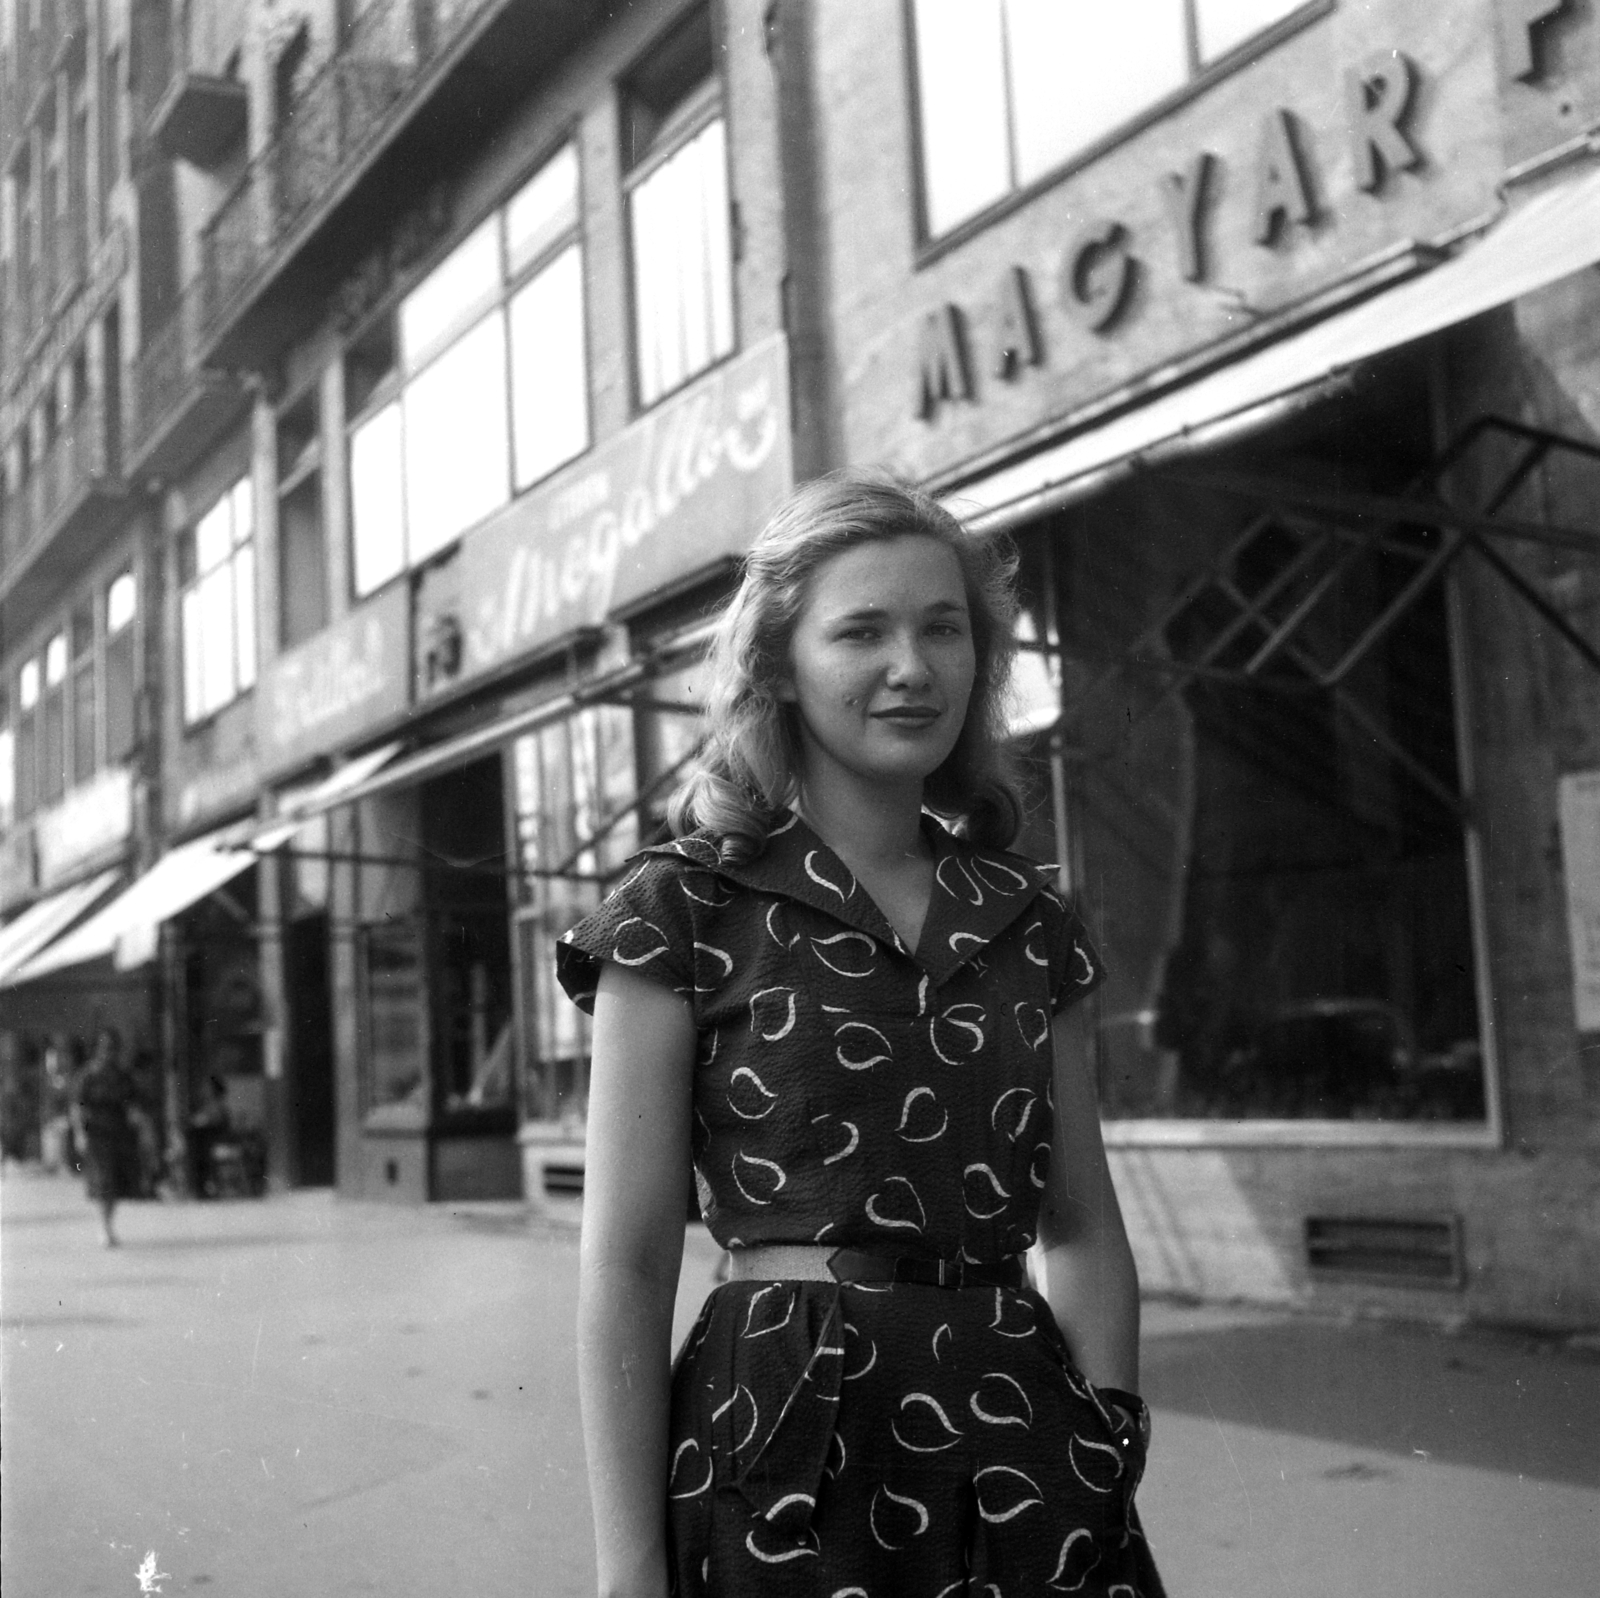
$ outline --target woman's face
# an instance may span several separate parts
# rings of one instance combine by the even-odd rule
[[[956,554],[938,540],[918,534],[853,547],[830,558],[812,574],[791,642],[791,675],[781,688],[782,697],[796,706],[802,737],[805,782],[827,781],[829,771],[892,786],[920,785],[948,757],[961,732],[975,678],[976,658],[965,586]]]

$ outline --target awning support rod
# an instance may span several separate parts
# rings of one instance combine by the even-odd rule
[[[1600,533],[1504,518],[1494,514],[1467,511],[1444,502],[1351,490],[1327,490],[1277,479],[1230,472],[1202,473],[1163,469],[1157,473],[1166,482],[1332,514],[1366,518],[1381,522],[1450,527],[1460,531],[1540,544],[1600,556]]]

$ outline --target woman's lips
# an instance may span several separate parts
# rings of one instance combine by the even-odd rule
[[[906,726],[925,726],[938,719],[941,713],[933,707],[899,707],[873,713],[873,719],[879,719]]]

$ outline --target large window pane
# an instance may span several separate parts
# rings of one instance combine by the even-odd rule
[[[511,300],[512,404],[517,487],[520,491],[584,449],[588,442],[581,252],[575,244],[569,247]]]
[[[676,152],[634,189],[630,204],[633,249],[640,398],[646,405],[733,349],[733,329],[724,134],[722,121],[714,122]]]
[[[577,223],[578,165],[575,147],[568,145],[551,158],[508,203],[505,212],[508,262],[513,274],[532,262]]]
[[[182,595],[181,608],[184,702],[185,721],[194,721],[206,714],[203,667],[201,597],[198,588],[191,588]]]
[[[1265,672],[1246,676],[1244,665],[1307,592],[1311,579],[1274,589],[1308,547],[1305,530],[1266,524],[1209,585],[1196,579],[1238,539],[1237,526],[1187,524],[1182,541],[1107,512],[1105,525],[1125,529],[1118,539],[1085,536],[1060,543],[1063,643],[1080,682],[1113,671],[1116,687],[1079,705],[1074,730],[1083,752],[1069,806],[1084,860],[1083,890],[1103,939],[1109,980],[1096,1004],[1100,1078],[1108,1117],[1251,1120],[1424,1120],[1481,1122],[1485,1114],[1464,826],[1451,796],[1458,790],[1447,606],[1439,586],[1425,592],[1333,691],[1315,687],[1314,675],[1345,655],[1404,588],[1420,558],[1377,549],[1346,563]],[[1148,657],[1153,629],[1171,663],[1206,663],[1208,676],[1123,668],[1129,649]],[[1262,604],[1266,619],[1239,632],[1242,604]]]
[[[223,497],[200,521],[195,530],[196,569],[202,573],[210,571],[227,558],[232,546],[231,495]]]
[[[137,590],[135,578],[131,572],[124,572],[113,580],[107,591],[107,633],[115,633],[127,625],[134,619],[137,608]]]
[[[201,693],[203,712],[208,713],[227,703],[233,697],[235,676],[233,625],[233,587],[231,566],[226,564],[205,575],[198,584],[201,657]]]
[[[1305,0],[1195,0],[1200,55],[1203,60],[1211,60],[1298,8]]]
[[[409,558],[413,563],[436,551],[509,498],[509,457],[504,320],[498,310],[465,335],[407,388],[404,400],[405,465]]]
[[[351,439],[350,469],[352,501],[354,585],[358,595],[366,595],[405,569],[403,462],[401,406],[396,400],[355,429]]]
[[[1063,5],[1057,0],[1006,0],[1018,183],[1028,183],[1185,82],[1188,64],[1183,0],[1121,0],[1106,6]]]
[[[495,298],[501,284],[499,218],[498,212],[473,232],[401,303],[400,321],[403,358],[407,371],[413,371],[447,340],[452,333],[471,322]]]
[[[929,232],[935,236],[1004,195],[1010,186],[1004,55],[1000,0],[916,0],[915,37],[925,205]],[[1079,6],[1057,6],[1058,11],[1075,18],[1082,14]]]
[[[253,545],[239,548],[233,562],[237,661],[236,688],[241,691],[254,685],[256,677],[255,580],[255,558]]]
[[[16,801],[15,751],[15,734],[8,728],[0,728],[0,825],[9,825],[15,813]]]
[[[79,783],[88,779],[95,771],[97,751],[97,713],[95,672],[92,659],[75,669],[73,677],[73,781]]]

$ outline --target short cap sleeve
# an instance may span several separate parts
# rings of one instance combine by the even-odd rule
[[[1098,950],[1082,920],[1075,911],[1052,891],[1046,896],[1059,910],[1051,946],[1052,1013],[1059,1014],[1071,1008],[1099,987],[1105,978],[1104,965]]]
[[[645,856],[593,913],[563,935],[556,946],[556,975],[562,987],[579,1008],[592,1015],[601,968],[609,960],[690,998],[694,992],[694,933],[690,905],[680,883],[682,864],[659,856]]]

